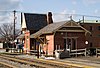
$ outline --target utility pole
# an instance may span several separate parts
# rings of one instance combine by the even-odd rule
[[[13,37],[13,42],[15,39],[15,28],[16,16],[15,17],[16,13],[16,10],[13,11],[14,15],[14,26]]]
[[[16,11],[14,9],[13,13],[14,15],[13,19],[14,17],[13,28],[13,41],[14,43],[15,37],[15,25],[16,19],[15,14],[16,16]],[[13,43],[13,46],[11,48],[11,54],[12,52],[12,48],[14,48],[15,44]]]

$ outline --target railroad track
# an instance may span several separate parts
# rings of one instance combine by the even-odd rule
[[[15,62],[22,64],[28,65],[36,68],[78,68],[80,67],[76,67],[71,65],[63,64],[55,62],[50,62],[47,60],[48,61],[44,60],[36,59],[32,60],[30,59],[20,58],[13,56],[5,55],[1,54],[3,55],[0,55],[0,58],[4,59]],[[14,68],[18,68],[16,67],[11,67]],[[81,68],[82,68],[82,67],[81,66]]]
[[[33,68],[33,67],[38,68],[92,68],[88,66],[83,66],[75,64],[73,64],[65,62],[55,61],[51,60],[39,59],[33,59],[29,58],[31,59],[27,58],[23,58],[10,55],[1,54],[0,57],[1,58],[15,62],[19,62],[18,63],[31,66]],[[11,67],[14,68],[15,68],[15,67]],[[16,68],[17,68],[18,67],[16,67]],[[22,68],[23,68],[23,67],[22,66]],[[25,68],[25,67],[24,66],[24,68]],[[29,67],[28,66],[28,68],[29,68]]]
[[[28,65],[32,67],[39,68],[46,68],[51,67],[49,68],[54,68],[54,66],[43,64],[35,62],[34,62],[27,60],[22,59],[9,56],[5,55],[7,56],[3,55],[1,56],[0,54],[0,58],[1,58],[11,61],[16,62],[22,64]],[[14,68],[19,68],[17,66],[15,67],[11,67]],[[8,65],[10,65],[9,63]],[[12,65],[11,64],[11,66],[12,66]]]
[[[10,59],[9,57],[1,56],[0,57],[0,63],[2,67],[0,67],[1,68],[35,68],[37,67],[32,67],[28,65],[24,64],[23,64],[20,62],[13,60],[11,60],[15,58]],[[7,58],[8,58],[8,59],[7,60]]]
[[[7,64],[8,63],[0,62],[0,68],[17,68],[15,66]]]
[[[100,64],[99,59],[100,61],[99,57],[97,60],[95,57],[88,57],[90,58],[85,57],[83,58],[76,58],[72,59],[74,58],[66,59],[68,61],[62,60],[58,60],[58,61],[66,63],[70,63],[77,64],[84,66],[84,68],[100,68]]]

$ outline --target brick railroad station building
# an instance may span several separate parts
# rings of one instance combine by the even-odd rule
[[[22,31],[23,33],[18,37],[20,40],[24,40],[24,48],[28,51],[32,50],[36,50],[40,49],[44,51],[45,53],[49,55],[53,55],[55,50],[60,49],[65,49],[69,50],[82,49],[90,47],[100,47],[100,21],[84,21],[86,20],[82,21],[76,22],[75,21],[71,19],[72,20],[57,22],[53,22],[52,18],[52,14],[50,11],[47,15],[45,14],[30,14],[26,13],[22,14]],[[30,33],[27,35],[25,34]]]

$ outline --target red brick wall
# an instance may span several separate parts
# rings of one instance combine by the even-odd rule
[[[25,33],[25,41],[24,48],[24,52],[27,53],[30,51],[30,39],[29,35],[30,37],[30,33],[31,32],[27,31]]]
[[[53,55],[54,47],[54,35],[47,35],[46,38],[48,41],[47,47],[48,51],[48,55]]]
[[[100,47],[100,31],[98,27],[100,26],[100,24],[98,23],[85,23],[84,22],[83,27],[88,30],[93,34],[91,36],[89,35],[86,36],[88,41],[89,41],[89,46],[90,48],[90,43],[92,43],[92,47]],[[92,26],[92,30],[90,30],[90,26]]]
[[[67,36],[70,37],[78,37],[77,40],[77,48],[81,49],[86,47],[85,43],[86,39],[85,34],[84,32],[75,32],[77,33],[73,32],[75,33],[67,33]]]
[[[54,49],[56,49],[56,45],[58,50],[60,45],[60,49],[63,49],[64,47],[64,38],[62,37],[65,37],[65,33],[62,34],[57,32],[56,33],[54,36]]]
[[[87,47],[85,44],[86,39],[85,34],[84,32],[71,32],[73,33],[69,32],[67,33],[67,37],[78,37],[77,40],[77,48],[79,48],[79,49]],[[54,40],[55,44],[54,42],[55,46],[54,47],[56,50],[56,45],[58,45],[58,49],[59,49],[59,44],[60,46],[60,48],[63,49],[64,49],[64,40],[63,36],[64,38],[66,34],[64,33],[62,34],[58,32],[55,34]]]

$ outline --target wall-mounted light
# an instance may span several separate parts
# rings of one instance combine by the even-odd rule
[[[85,44],[88,44],[88,41],[85,41]]]

